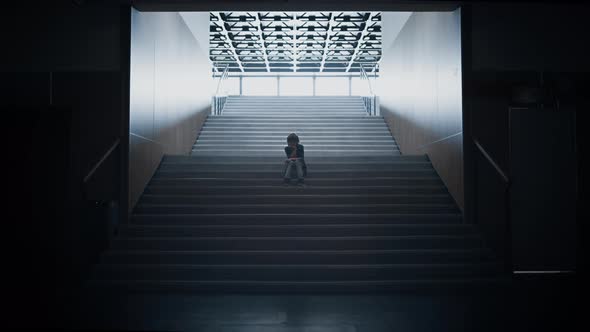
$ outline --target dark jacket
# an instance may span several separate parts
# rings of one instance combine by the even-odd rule
[[[300,144],[297,144],[296,148],[297,152],[297,158],[305,159],[304,158],[304,146]],[[287,158],[289,158],[292,152],[292,148],[289,146],[287,146],[284,148]]]
[[[303,166],[303,170],[304,176],[307,176],[307,168],[304,157],[304,146],[300,144],[297,144],[296,149],[297,158],[300,158],[302,162]],[[289,158],[291,154],[293,149],[289,146],[287,146],[284,148],[287,158]]]

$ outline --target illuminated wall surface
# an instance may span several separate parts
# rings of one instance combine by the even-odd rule
[[[132,11],[130,109],[130,207],[132,207],[155,170],[164,154],[188,154],[204,120],[209,113],[213,82],[211,75],[211,64],[208,58],[208,37],[209,13],[144,12]]]
[[[378,89],[381,110],[403,154],[428,154],[434,166],[460,207],[463,207],[463,173],[461,63],[460,10],[453,12],[418,12],[410,14],[384,12],[382,19],[384,41],[382,59],[379,66],[380,72]]]

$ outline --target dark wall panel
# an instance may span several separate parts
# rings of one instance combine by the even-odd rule
[[[61,1],[26,3],[14,2],[4,8],[2,18],[0,22],[0,32],[3,50],[0,54],[0,71],[39,71],[106,70],[111,71],[120,69],[120,42],[121,36],[120,3],[113,1],[80,1],[80,5],[75,1]]]
[[[124,73],[127,69],[124,63],[125,45],[121,43],[126,33],[125,24],[129,10],[118,3],[97,1],[54,1],[44,3],[12,3],[4,7],[0,27],[0,34],[3,44],[0,54],[0,106],[4,117],[3,124],[16,130],[4,130],[6,151],[5,155],[15,162],[5,165],[12,169],[11,189],[6,189],[17,203],[11,204],[7,215],[19,216],[11,220],[17,230],[11,233],[10,256],[16,263],[10,267],[16,280],[11,284],[16,296],[7,301],[17,304],[14,315],[8,314],[20,327],[47,327],[54,316],[56,305],[78,285],[107,243],[106,220],[102,203],[93,200],[116,202],[126,211],[127,194],[121,184],[126,181],[126,149],[115,149],[85,185],[83,179],[117,139],[126,142],[126,115]]]
[[[510,111],[510,170],[513,181],[511,188],[511,225],[514,269],[531,271],[546,270],[575,270],[576,256],[576,166],[574,133],[575,127],[573,112],[557,112],[552,109],[541,110],[537,109],[515,108]]]
[[[498,244],[495,249],[501,250],[503,246],[513,241],[507,237],[514,236],[506,232],[506,224],[519,221],[506,219],[510,210],[520,203],[513,200],[511,205],[506,205],[507,195],[499,175],[475,147],[472,139],[477,139],[504,173],[515,183],[523,184],[523,174],[528,176],[535,173],[512,172],[527,165],[515,164],[514,156],[510,157],[509,106],[520,106],[541,109],[551,109],[557,112],[575,113],[578,127],[588,103],[587,91],[589,66],[587,45],[580,38],[580,33],[590,28],[586,16],[590,9],[589,5],[575,4],[507,4],[479,3],[463,8],[467,18],[463,33],[467,37],[464,64],[464,98],[465,138],[464,143],[465,171],[466,208],[470,220],[480,224],[489,239]],[[519,132],[520,138],[538,140],[541,147],[548,140],[539,137],[537,116],[533,113],[524,120]],[[536,255],[543,255],[541,251],[527,251],[527,242],[517,241],[512,244],[519,253],[521,262]],[[518,229],[521,238],[528,232],[534,235],[536,222],[540,223],[538,230],[549,228],[550,222],[537,218],[530,226]],[[517,186],[521,199],[535,196],[538,189],[535,185]],[[576,163],[578,179],[577,200],[584,189],[581,179],[585,175],[579,159],[568,163]],[[578,253],[583,252],[580,248],[583,221],[577,213]],[[557,187],[550,190],[557,196],[568,189]],[[576,135],[579,148],[581,131],[577,131]],[[540,176],[536,181],[540,184],[546,181]],[[578,254],[577,265],[579,269],[582,260]],[[548,203],[543,208],[559,207]],[[568,231],[555,229],[555,234]],[[556,168],[555,178],[561,176]],[[549,216],[556,211],[544,213]]]
[[[588,6],[567,4],[541,4],[537,3],[513,4],[482,4],[473,5],[472,47],[473,63],[473,70],[487,70],[491,69],[504,70],[584,71],[590,70],[587,44],[580,38],[580,34],[588,30]]]

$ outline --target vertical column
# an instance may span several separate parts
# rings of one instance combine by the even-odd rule
[[[313,84],[312,83],[313,89],[313,96],[316,96],[316,74],[314,73],[312,78]]]
[[[351,96],[352,94],[352,75],[349,75],[348,78],[348,95]]]
[[[121,224],[127,224],[129,221],[129,216],[131,212],[129,205],[131,199],[129,181],[130,183],[129,165],[130,153],[129,148],[130,144],[129,140],[130,128],[130,88],[131,80],[130,76],[131,70],[131,45],[132,19],[133,11],[131,6],[125,6],[121,5],[120,26],[120,36],[121,81],[121,106],[121,125],[119,135],[120,135],[119,156],[119,172],[120,176],[119,181],[119,220]]]
[[[243,76],[240,75],[239,78],[239,95],[242,96],[243,92]]]
[[[280,77],[281,76],[277,75],[277,96],[280,96]]]
[[[462,102],[463,152],[463,166],[464,200],[463,223],[477,223],[477,213],[478,209],[477,204],[477,185],[477,149],[473,143],[472,122],[472,100],[474,92],[472,88],[472,56],[471,52],[472,48],[472,4],[461,5],[460,12],[461,44],[461,74]]]

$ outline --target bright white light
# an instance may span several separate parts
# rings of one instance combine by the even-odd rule
[[[293,76],[280,76],[280,82],[278,82],[276,76],[260,77],[243,76],[242,81],[242,95],[277,96],[277,83],[280,89],[280,96],[314,96],[314,81],[312,76],[305,76],[301,77]],[[370,95],[369,84],[367,80],[362,80],[358,77],[353,77],[349,84],[349,76],[333,77],[324,77],[317,75],[315,82],[315,96],[348,96],[350,92],[354,96],[366,96]],[[239,95],[239,77],[231,77],[224,81],[221,91],[228,95]],[[371,77],[371,82],[374,93],[376,90],[376,80]]]
[[[227,95],[238,95],[240,94],[239,87],[239,78],[237,77],[229,77],[223,81],[223,84],[220,90],[222,90],[221,93]]]
[[[316,95],[321,96],[328,96],[349,95],[349,77],[324,77],[318,76],[316,79]]]
[[[282,77],[280,80],[280,96],[309,96],[313,95],[313,77]]]
[[[362,79],[359,77],[353,77],[352,79],[351,86],[352,93],[350,93],[354,96],[367,96],[371,95],[370,93],[369,84],[367,80],[366,79]],[[370,78],[373,91],[374,93],[376,90],[376,80],[372,78]]]
[[[276,77],[243,77],[243,94],[248,95],[277,96],[277,81]]]

